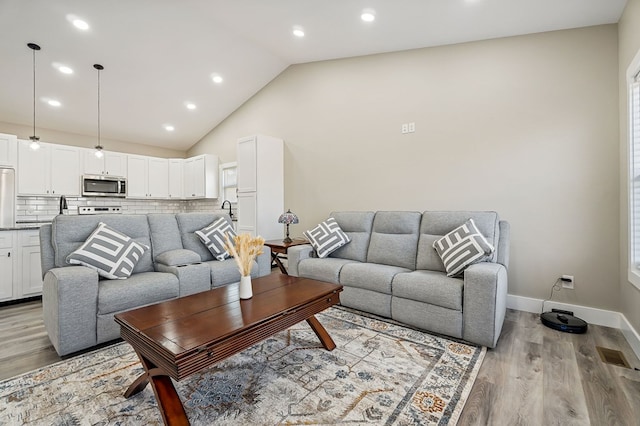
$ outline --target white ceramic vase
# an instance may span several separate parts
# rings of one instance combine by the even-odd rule
[[[253,294],[252,289],[252,284],[251,277],[250,275],[248,276],[241,276],[241,278],[239,286],[239,295],[240,299],[249,299],[251,298]]]

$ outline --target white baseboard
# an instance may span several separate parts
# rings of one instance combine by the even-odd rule
[[[544,306],[545,311],[549,311],[553,308],[573,311],[575,316],[580,318],[591,324],[605,326],[620,329],[638,358],[640,358],[640,336],[622,313],[577,305],[551,301],[547,301]],[[520,296],[512,295],[507,295],[507,308],[528,312],[537,313],[541,313],[543,300]]]

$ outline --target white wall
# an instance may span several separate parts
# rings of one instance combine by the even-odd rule
[[[640,48],[640,0],[629,0],[619,24],[619,70],[620,150],[620,212],[621,216],[620,225],[620,243],[621,311],[636,330],[640,330],[640,291],[627,281],[628,237],[628,174],[628,146],[627,117],[628,111],[626,81],[626,72],[632,60]]]
[[[152,156],[163,158],[185,158],[185,152],[180,150],[174,150],[136,143],[101,138],[101,142],[105,150],[133,154]],[[36,128],[36,132],[42,142],[44,142],[88,148],[92,148],[96,146],[97,138],[94,134],[90,136],[70,133],[40,128]],[[17,135],[19,139],[23,139],[27,140],[33,133],[33,127],[10,123],[0,122],[0,133]]]
[[[495,210],[513,225],[509,293],[545,299],[556,278],[563,274],[575,275],[576,290],[555,295],[555,300],[619,311],[619,280],[618,84],[617,25],[602,26],[291,66],[198,143],[187,153],[217,152],[222,162],[235,160],[235,139],[257,132],[285,139],[285,202],[302,220],[290,230],[296,236],[326,217],[333,210],[421,210],[460,209]],[[400,124],[415,121],[416,133],[400,135]]]

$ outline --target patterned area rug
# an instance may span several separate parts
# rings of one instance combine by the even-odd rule
[[[324,350],[310,327],[303,322],[232,357],[207,370],[175,383],[183,402],[192,425],[261,424],[327,424],[456,424],[486,352],[486,348],[473,346],[429,334],[343,308],[332,308],[317,316],[338,346],[333,352]],[[162,424],[151,387],[127,400],[121,395],[143,371],[134,352],[128,344],[121,343],[86,354],[7,380],[0,382],[0,424],[69,425]]]

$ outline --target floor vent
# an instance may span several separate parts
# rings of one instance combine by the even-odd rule
[[[627,368],[631,368],[629,364],[621,351],[595,346],[600,356],[601,360],[605,363]]]

